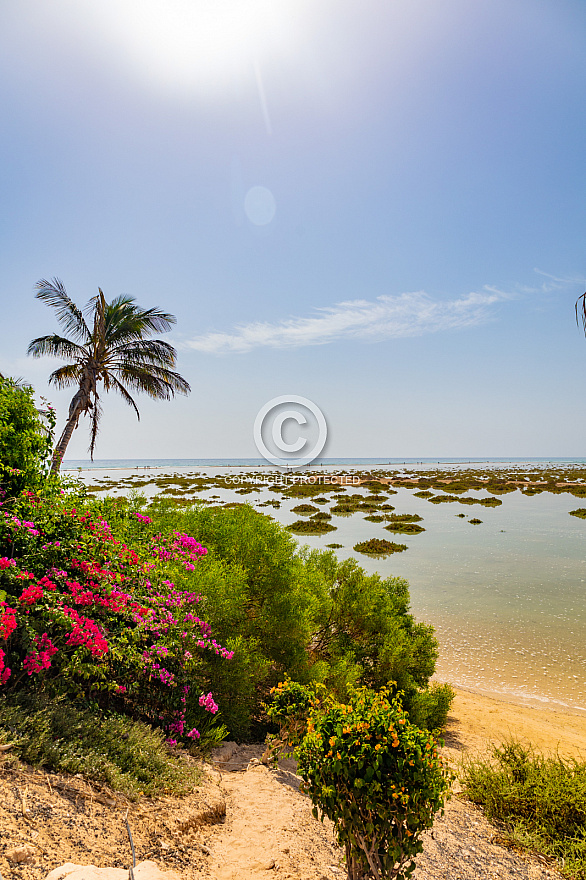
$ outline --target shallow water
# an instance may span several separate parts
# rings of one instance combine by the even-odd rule
[[[409,581],[413,611],[418,618],[434,625],[440,645],[438,677],[469,688],[559,706],[586,709],[586,521],[568,515],[569,511],[586,504],[583,498],[545,493],[529,497],[516,492],[499,496],[503,505],[493,508],[452,503],[434,504],[413,495],[413,490],[401,488],[387,499],[397,513],[418,513],[426,531],[416,535],[391,534],[380,524],[365,521],[363,512],[330,520],[338,529],[323,536],[299,536],[300,543],[323,549],[332,541],[344,545],[336,552],[340,559],[355,555],[368,572],[404,577]],[[269,498],[282,500],[280,509],[259,508],[286,525],[300,518],[290,510],[305,499],[288,499],[266,489],[246,495],[214,487],[194,495],[199,498],[220,496],[222,502],[237,501],[258,505]],[[377,560],[353,551],[355,542],[375,537],[409,545],[407,551]],[[136,470],[110,472],[102,470],[98,476],[117,479],[136,474]],[[235,468],[205,468],[205,474],[235,473]],[[473,491],[460,496],[489,497],[485,491]],[[194,470],[176,467],[169,471],[184,474]],[[472,526],[468,520],[477,516],[483,523]],[[150,495],[157,491],[155,486],[140,489]],[[354,487],[348,487],[348,493],[365,491]],[[83,475],[92,482],[96,472]],[[318,507],[327,511],[333,502]]]

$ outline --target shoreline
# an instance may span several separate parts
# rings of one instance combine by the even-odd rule
[[[430,683],[449,683],[454,690],[463,692],[524,708],[556,712],[560,714],[575,715],[586,719],[586,707],[576,705],[537,694],[529,694],[512,690],[500,690],[474,683],[462,683],[451,677],[449,671],[449,652],[440,645],[440,656],[437,665],[443,667],[434,673]]]
[[[448,720],[444,736],[445,750],[450,758],[460,760],[464,752],[475,754],[486,752],[492,744],[499,744],[508,739],[515,738],[545,754],[558,754],[562,757],[586,761],[586,713],[572,710],[563,710],[519,704],[511,699],[507,700],[454,686],[456,695],[448,716]]]

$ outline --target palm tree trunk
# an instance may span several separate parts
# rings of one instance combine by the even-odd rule
[[[71,437],[74,430],[77,426],[81,413],[88,409],[89,401],[89,397],[80,388],[72,400],[70,406],[68,420],[53,453],[51,469],[51,475],[58,474],[62,460]]]

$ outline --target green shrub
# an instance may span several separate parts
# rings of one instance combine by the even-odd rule
[[[463,767],[463,781],[466,795],[474,802],[482,806],[488,818],[502,823],[510,837],[515,843],[557,859],[568,876],[582,880],[586,877],[586,763],[554,757],[544,757],[515,740],[510,740],[493,749],[491,758],[484,760],[468,760]]]
[[[361,485],[368,489],[371,493],[376,494],[387,491],[390,487],[386,484],[374,479],[370,480],[366,480]]]
[[[413,522],[397,521],[393,521],[384,527],[385,529],[394,533],[409,534],[418,534],[425,531],[425,528]]]
[[[13,743],[11,752],[26,763],[52,771],[80,774],[85,778],[105,783],[134,801],[142,794],[150,796],[168,793],[179,794],[189,793],[201,778],[201,774],[192,763],[171,754],[164,740],[164,734],[143,723],[118,715],[103,715],[96,706],[83,708],[62,697],[52,701],[29,693],[10,703],[4,699],[0,700],[0,737]]]
[[[390,522],[395,522],[414,523],[423,521],[423,517],[417,514],[391,514],[389,518]]]
[[[301,682],[322,681],[342,700],[354,683],[378,688],[394,682],[394,687],[405,692],[404,707],[415,712],[415,694],[428,694],[428,682],[435,668],[438,647],[431,627],[417,623],[409,611],[409,584],[401,578],[382,579],[377,575],[368,576],[355,560],[338,561],[332,552],[301,550],[288,531],[270,518],[262,516],[248,506],[230,509],[196,508],[180,512],[159,501],[150,510],[154,528],[164,533],[172,526],[193,535],[209,549],[204,561],[189,576],[190,585],[202,596],[201,611],[220,643],[235,654],[228,664],[207,655],[206,679],[221,708],[221,720],[239,740],[266,734],[268,721],[262,707],[272,686],[286,675]],[[416,711],[434,727],[441,727],[448,710],[442,692],[432,689]]]
[[[267,720],[261,705],[272,687],[286,673],[302,681],[310,678],[311,658],[307,649],[311,639],[314,610],[325,599],[325,589],[319,572],[308,571],[289,532],[273,520],[259,514],[249,506],[227,509],[196,508],[181,513],[157,502],[149,512],[158,528],[167,529],[172,524],[197,536],[209,548],[204,565],[198,566],[193,574],[194,588],[203,596],[202,611],[219,641],[235,653],[229,664],[214,663],[211,657],[207,667],[211,687],[221,706],[221,718],[234,738],[241,740],[266,733]]]
[[[390,542],[384,539],[378,539],[374,538],[366,541],[360,542],[354,545],[353,549],[357,552],[377,556],[385,556],[397,552],[402,552],[408,549],[407,545]]]
[[[297,534],[306,534],[310,535],[319,534],[324,534],[336,530],[336,527],[331,525],[326,521],[321,518],[316,518],[312,517],[308,520],[299,520],[287,526],[286,525],[287,530]]]
[[[364,688],[352,693],[348,703],[342,704],[327,698],[320,700],[294,683],[288,682],[276,689],[271,715],[282,724],[281,740],[296,747],[297,770],[312,801],[314,816],[326,816],[332,821],[338,841],[345,848],[348,877],[352,880],[399,878],[409,877],[415,867],[415,856],[423,850],[421,833],[432,826],[435,814],[443,808],[451,777],[437,750],[437,745],[432,736],[411,724],[397,699],[391,699],[384,690],[377,694]],[[307,718],[306,727],[301,724],[304,713]]]
[[[353,558],[338,563],[333,553],[313,551],[305,555],[308,573],[313,568],[322,576],[327,592],[326,597],[315,610],[311,649],[314,662],[321,664],[321,679],[339,700],[345,700],[354,685],[364,685],[376,690],[388,686],[403,693],[403,706],[423,725],[431,724],[431,729],[444,727],[452,696],[451,690],[428,686],[434,671],[439,649],[432,627],[417,622],[409,610],[409,585],[403,578],[390,577],[383,580],[378,574],[367,575]]]
[[[442,684],[434,683],[423,689],[413,694],[410,700],[409,715],[410,720],[419,727],[434,732],[441,732],[445,726],[449,710],[456,694],[452,687],[447,683]]]
[[[42,486],[50,467],[55,421],[54,409],[48,404],[46,411],[40,413],[35,406],[32,387],[18,384],[14,380],[0,376],[0,498],[6,495],[10,497],[20,494],[24,490],[37,490]]]
[[[314,483],[300,483],[291,485],[287,487],[271,487],[271,491],[281,491],[284,496],[292,498],[300,498],[320,496],[325,492],[336,492],[345,491],[344,487],[337,484],[332,484],[320,482]]]

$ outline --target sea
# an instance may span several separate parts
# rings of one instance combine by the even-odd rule
[[[343,545],[333,551],[342,559],[353,556],[369,573],[408,579],[412,609],[417,619],[433,626],[441,648],[435,677],[460,687],[530,705],[586,712],[586,520],[569,515],[570,511],[586,504],[585,500],[564,493],[527,496],[518,491],[498,496],[503,504],[497,508],[464,507],[456,503],[436,505],[414,495],[412,489],[399,487],[390,500],[398,513],[420,514],[425,531],[420,534],[393,536],[358,513],[331,520],[338,529],[324,536],[300,536],[300,543],[323,549],[329,542]],[[197,473],[215,475],[274,472],[274,467],[259,459],[99,459],[63,461],[62,469],[89,483],[98,478],[122,479],[131,476]],[[508,469],[521,472],[567,466],[586,467],[586,458],[382,458],[324,459],[310,467],[309,473],[390,469],[408,474],[433,469]],[[382,559],[356,554],[354,544],[373,537],[383,537],[408,545],[408,550]],[[252,495],[237,494],[237,479],[233,490],[214,488],[198,493],[198,498],[216,496],[217,503],[244,501],[256,507],[277,494],[269,491],[270,483]],[[291,510],[300,500],[281,498],[281,509],[261,508],[285,526],[300,518]],[[149,496],[159,490],[154,486],[140,489]],[[468,493],[480,498],[489,494],[478,490]],[[468,521],[474,517],[483,521],[475,526]]]

